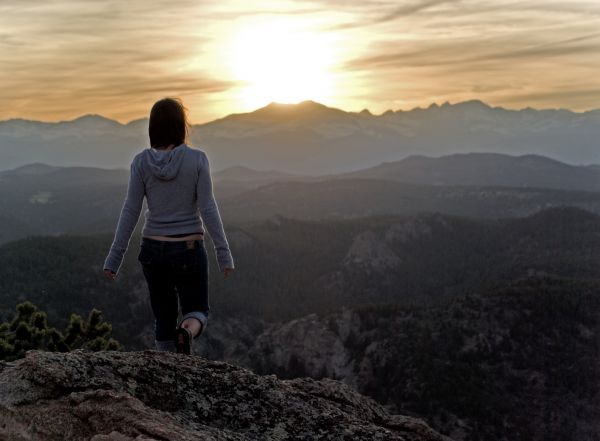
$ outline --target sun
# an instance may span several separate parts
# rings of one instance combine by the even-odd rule
[[[228,61],[232,76],[240,85],[240,97],[246,107],[256,108],[272,102],[295,103],[306,100],[326,102],[330,99],[334,82],[332,70],[334,63],[334,55],[333,46],[325,34],[320,34],[307,28],[306,24],[299,21],[278,19],[255,22],[235,32],[231,42]]]

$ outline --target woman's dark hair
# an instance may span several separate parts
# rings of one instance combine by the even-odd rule
[[[173,143],[176,147],[183,143],[187,143],[189,132],[189,122],[187,118],[187,110],[179,98],[173,97],[168,97],[160,100],[155,103],[150,111],[149,128],[150,145],[155,148],[166,147]]]

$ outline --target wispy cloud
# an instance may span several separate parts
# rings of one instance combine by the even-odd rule
[[[568,56],[583,54],[591,56],[600,55],[600,32],[541,44],[525,45],[518,39],[506,40],[482,37],[479,41],[473,42],[469,39],[429,43],[424,43],[422,49],[399,52],[392,52],[399,45],[393,41],[382,46],[388,46],[386,50],[379,47],[381,54],[350,60],[344,67],[351,70],[358,69],[370,69],[380,67],[421,67],[428,66],[459,65],[465,68],[472,64],[490,61],[504,62],[526,58],[530,63],[542,59],[547,60],[553,57]],[[463,47],[462,51],[453,50],[457,47]]]
[[[570,107],[579,110],[597,106],[600,83],[600,3],[596,0],[420,0],[263,0],[249,3],[241,0],[133,0],[126,2],[114,0],[1,0],[0,5],[0,78],[2,104],[0,118],[25,117],[46,120],[66,119],[86,113],[99,113],[125,121],[146,115],[153,101],[165,95],[178,95],[195,105],[197,121],[240,110],[236,92],[242,86],[225,68],[230,32],[258,15],[267,19],[293,18],[308,23],[315,32],[328,37],[333,35],[340,42],[334,95],[328,104],[357,111],[367,106],[375,111],[426,104],[437,101],[478,98],[498,104]]]
[[[233,82],[209,75],[201,66],[185,67],[185,60],[198,55],[208,38],[196,28],[205,24],[200,20],[193,24],[186,21],[197,3],[190,1],[179,2],[176,9],[169,6],[168,2],[134,2],[130,4],[116,1],[93,2],[83,1],[53,2],[20,1],[2,1],[0,9],[0,81],[3,85],[3,102],[8,103],[6,110],[36,118],[51,119],[74,117],[82,113],[104,113],[116,118],[127,118],[146,113],[152,101],[166,94],[188,95],[217,93],[231,87]]]
[[[361,20],[357,20],[350,22],[341,23],[330,27],[329,30],[340,30],[371,26],[396,20],[400,18],[404,18],[418,13],[423,11],[450,3],[457,3],[461,0],[424,0],[405,3],[399,6],[395,5],[380,5],[376,8],[368,8],[369,18],[365,17]],[[382,13],[378,11],[383,9],[386,11]],[[365,3],[360,6],[365,6]]]
[[[375,111],[388,108],[409,107],[448,100],[453,101],[478,98],[500,105],[504,104],[528,106],[565,107],[582,110],[592,107],[600,107],[595,99],[600,82],[597,72],[600,66],[600,3],[593,1],[575,1],[477,2],[465,0],[419,10],[409,18],[398,17],[392,21],[375,23],[372,16],[362,21],[369,29],[361,31],[360,36],[372,35],[368,42],[341,66],[340,70],[354,76],[361,85],[361,91],[386,88],[386,93],[377,93],[378,99],[373,107]],[[356,33],[361,30],[359,26],[349,33]],[[365,3],[363,12],[371,11]],[[364,99],[366,94],[362,93],[357,99]]]

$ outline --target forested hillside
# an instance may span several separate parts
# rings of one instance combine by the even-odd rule
[[[597,280],[600,274],[596,258],[600,253],[600,217],[578,209],[565,208],[548,210],[524,219],[478,221],[442,215],[427,214],[406,217],[390,216],[334,221],[301,221],[278,217],[266,222],[226,226],[238,268],[231,279],[225,280],[217,273],[210,242],[206,244],[212,259],[211,311],[215,317],[270,321],[295,318],[314,312],[335,312],[339,307],[377,303],[414,304],[435,304],[462,295],[505,286],[515,280],[530,275],[547,275]],[[114,327],[115,338],[132,348],[150,340],[152,316],[147,297],[147,287],[136,258],[139,251],[139,236],[133,236],[121,271],[115,283],[108,281],[102,272],[102,266],[112,240],[112,234],[89,236],[32,237],[3,245],[0,249],[0,301],[4,311],[25,300],[30,300],[47,312],[52,320],[62,320],[71,312],[85,313],[93,307],[99,308]]]
[[[600,282],[545,276],[532,276],[509,284],[501,288],[458,297],[442,304],[430,307],[411,307],[395,305],[373,305],[348,309],[329,315],[315,314],[291,321],[272,325],[256,341],[248,355],[241,354],[236,358],[260,373],[274,373],[284,378],[303,376],[338,378],[389,406],[393,411],[424,417],[433,427],[457,440],[527,441],[532,440],[591,440],[600,437],[597,423],[600,418],[598,405],[600,378]]]

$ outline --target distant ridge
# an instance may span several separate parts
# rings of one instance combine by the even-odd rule
[[[462,109],[478,109],[500,110],[508,112],[565,112],[577,115],[594,114],[600,113],[600,109],[592,109],[579,112],[565,108],[539,108],[527,107],[516,109],[509,109],[502,106],[493,106],[479,99],[471,99],[453,103],[446,101],[440,105],[434,102],[425,107],[418,106],[410,109],[388,109],[378,114],[372,113],[369,108],[364,108],[360,111],[355,112],[333,107],[311,100],[307,100],[292,104],[286,103],[272,102],[264,106],[248,112],[239,112],[230,114],[205,123],[195,124],[199,126],[226,118],[231,116],[244,115],[260,113],[269,113],[302,111],[329,110],[346,113],[352,113],[373,116],[380,116],[391,113],[407,113],[417,111],[451,108]],[[47,121],[43,121],[21,118],[10,118],[6,120],[0,120],[0,124],[12,121],[24,121],[28,122],[52,124],[69,122],[94,121],[110,121],[124,126],[149,120],[147,117],[136,118],[125,123],[121,123],[108,117],[98,114],[85,114],[69,120]]]
[[[247,181],[271,179],[280,179],[291,178],[295,176],[291,174],[273,170],[261,171],[243,166],[233,166],[214,173],[212,175],[215,180],[234,180]]]
[[[261,170],[239,165],[212,172],[212,176],[215,182],[234,184],[235,182],[251,184],[253,189],[257,186],[275,182],[287,182],[362,179],[396,182],[417,185],[531,188],[594,192],[600,192],[600,165],[571,165],[539,155],[531,154],[517,156],[492,153],[466,153],[442,156],[437,158],[421,155],[414,155],[398,161],[384,162],[376,166],[346,173],[311,176],[295,174],[274,170]],[[119,170],[96,167],[68,166],[70,167],[54,166],[42,163],[33,163],[1,172],[0,174],[40,175],[62,169],[69,174],[79,174],[90,173],[90,177],[109,173],[127,171],[121,166]]]
[[[53,166],[41,163],[33,163],[24,165],[11,170],[5,172],[10,172],[14,173],[25,174],[38,175],[52,172],[63,167],[58,166]]]
[[[424,156],[411,156],[400,161],[386,162],[374,167],[340,175],[336,177],[382,179],[391,180],[415,184],[459,186],[497,186],[590,191],[600,191],[600,167],[596,165],[588,166],[574,166],[546,157],[532,154],[515,156],[492,153],[470,153],[451,155],[435,158]]]
[[[518,157],[473,154],[439,158],[414,158],[362,171],[367,175],[383,171],[390,172],[380,177],[350,176],[346,174],[313,177],[284,174],[270,171],[264,172],[243,167],[233,167],[213,174],[215,192],[223,218],[229,225],[264,220],[276,215],[298,219],[344,219],[393,214],[409,215],[424,212],[432,212],[479,218],[519,217],[529,215],[547,207],[574,206],[600,214],[599,167],[570,166],[534,156]],[[77,166],[59,167],[36,163],[0,172],[0,244],[33,234],[52,235],[73,232],[80,234],[107,232],[114,234],[114,224],[119,215],[126,192],[130,172],[125,168],[109,169]],[[510,163],[516,161],[514,175],[493,174],[476,165],[479,160]],[[451,185],[446,183],[454,181],[464,184],[466,179],[479,185]],[[459,163],[454,169],[441,167],[448,161]],[[536,167],[519,165],[520,161],[541,165]],[[543,181],[535,176],[550,176],[554,181]],[[463,170],[458,180],[452,171]],[[579,188],[585,191],[566,190],[561,187]],[[559,187],[555,189],[541,188],[545,185]],[[488,169],[496,170],[491,164]],[[494,185],[501,178],[500,185]]]
[[[367,110],[348,112],[313,101],[290,104],[273,103],[250,112],[233,114],[207,123],[194,125],[191,132],[189,143],[207,152],[214,171],[240,165],[258,170],[271,170],[311,176],[348,172],[416,155],[436,157],[469,152],[508,154],[512,155],[537,154],[568,163],[587,164],[600,164],[600,110],[577,112],[564,109],[529,109],[513,110],[491,106],[478,99],[455,103],[432,104],[428,107],[409,110],[390,110],[376,116]],[[148,144],[147,119],[138,119],[123,124],[98,115],[88,114],[70,121],[44,123],[14,119],[0,122],[0,165],[5,169],[27,164],[34,157],[36,161],[54,165],[86,165],[107,168],[122,168],[128,166],[133,155]]]

